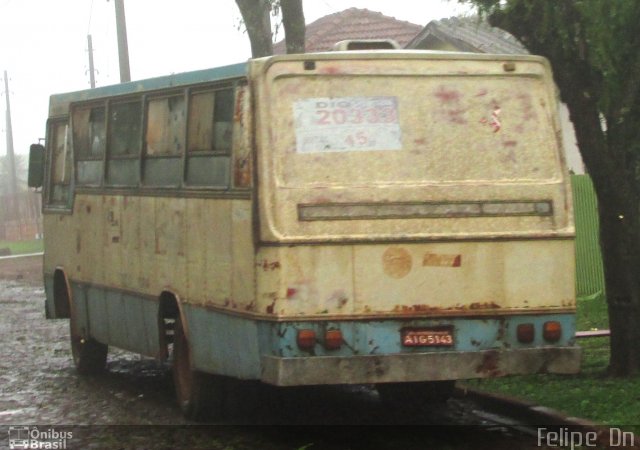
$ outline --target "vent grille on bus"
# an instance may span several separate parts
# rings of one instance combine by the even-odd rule
[[[386,219],[475,217],[508,216],[551,216],[553,212],[552,202],[548,200],[533,200],[529,201],[487,201],[465,202],[409,202],[387,203],[333,203],[309,205],[305,204],[298,205],[298,217],[300,221]]]

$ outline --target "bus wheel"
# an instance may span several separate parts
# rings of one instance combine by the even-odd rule
[[[382,402],[394,407],[407,407],[415,409],[421,409],[430,405],[440,403],[446,402],[453,392],[455,385],[455,381],[448,380],[446,381],[416,382],[396,383],[387,383],[377,384],[376,387]]]
[[[224,377],[207,374],[192,369],[189,345],[180,316],[175,323],[172,370],[177,401],[185,418],[192,420],[201,421],[209,419],[220,419],[224,413],[224,406],[226,395],[226,381]]]
[[[70,341],[73,360],[78,373],[82,375],[94,375],[103,371],[106,365],[108,349],[107,345],[99,342],[91,337],[87,338],[83,337],[78,330],[77,321],[74,310],[71,307],[70,318]]]
[[[99,342],[92,338],[85,339],[77,332],[76,321],[72,312],[70,319],[70,336],[72,355],[75,366],[79,374],[86,375],[94,375],[100,373],[105,369],[107,358],[108,346]]]

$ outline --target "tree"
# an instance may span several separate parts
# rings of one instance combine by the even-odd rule
[[[271,0],[236,0],[239,9],[250,39],[252,53],[252,57],[257,58],[273,54],[273,48],[271,36],[271,24],[270,20]]]
[[[280,4],[283,24],[285,31],[285,36],[287,53],[305,53],[305,32],[306,28],[302,4],[302,0],[280,0]]]
[[[271,26],[271,16],[277,17],[281,13],[287,48],[287,53],[304,53],[305,24],[302,4],[302,0],[236,0],[239,9],[251,43],[252,57],[256,58],[273,54],[273,50]]]
[[[532,53],[543,55],[550,60],[562,99],[568,106],[582,157],[593,180],[598,199],[601,236],[611,334],[611,355],[609,370],[612,375],[629,375],[640,372],[640,250],[640,31],[640,2],[632,0],[461,0],[475,3],[482,14],[488,15],[489,23],[513,33]]]

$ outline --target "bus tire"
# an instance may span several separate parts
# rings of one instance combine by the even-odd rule
[[[175,322],[172,371],[177,402],[185,418],[197,421],[202,421],[223,418],[226,395],[226,381],[224,377],[208,374],[192,369],[191,359],[188,339],[185,334],[182,322],[178,315]]]
[[[451,396],[455,386],[455,381],[450,380],[444,381],[416,382],[394,383],[384,383],[376,385],[376,389],[382,402],[393,407],[408,407],[414,409],[421,409],[431,404],[445,403]]]
[[[71,307],[70,320],[70,336],[71,350],[74,364],[78,373],[82,375],[95,375],[105,370],[108,351],[108,346],[90,337],[86,338],[82,336],[78,329],[75,311]]]

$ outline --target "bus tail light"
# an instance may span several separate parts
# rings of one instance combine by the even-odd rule
[[[517,337],[518,341],[522,343],[529,344],[534,341],[535,333],[535,329],[533,323],[526,323],[522,324],[518,324],[516,332],[517,332]]]
[[[549,321],[544,323],[543,328],[543,336],[546,341],[551,342],[556,342],[560,340],[562,333],[562,327],[559,321]]]
[[[343,342],[343,338],[342,334],[340,330],[334,330],[330,330],[326,331],[324,339],[324,347],[328,350],[335,350],[340,348]]]
[[[305,350],[312,350],[316,343],[316,335],[315,330],[303,329],[298,331],[297,336],[297,344],[300,349]]]

